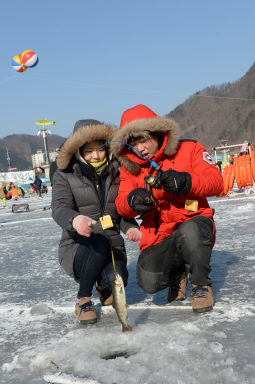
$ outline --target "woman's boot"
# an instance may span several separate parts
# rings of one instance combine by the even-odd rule
[[[78,322],[83,325],[88,324],[92,324],[96,323],[97,319],[97,316],[92,303],[90,297],[81,297],[83,298],[79,298],[77,303],[75,306],[75,313],[77,317]]]

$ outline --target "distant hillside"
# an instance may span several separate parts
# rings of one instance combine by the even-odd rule
[[[6,151],[6,147],[8,148],[10,159],[11,167],[17,167],[18,170],[24,170],[32,168],[32,164],[31,155],[35,153],[39,149],[44,150],[43,138],[39,136],[17,134],[13,134],[15,135],[10,135],[0,140],[0,170],[7,170],[8,166]],[[49,151],[53,151],[57,148],[64,142],[65,138],[57,135],[48,135],[47,139]]]
[[[198,92],[165,116],[172,118],[179,123],[181,135],[185,138],[191,138],[199,140],[203,145],[209,149],[221,144],[219,140],[227,140],[229,144],[234,144],[241,143],[245,140],[249,140],[255,143],[255,63],[241,79],[234,82],[211,86],[204,89]],[[44,149],[42,137],[27,135],[10,135],[0,140],[0,169],[6,170],[8,166],[6,155],[6,147],[8,148],[10,155],[12,167],[16,167],[20,170],[28,169],[32,167],[31,155],[39,149]],[[49,150],[53,151],[61,145],[66,138],[56,135],[48,135],[48,142]]]
[[[232,83],[228,83],[217,86],[212,86],[198,92],[176,108],[166,116],[172,118],[179,123],[183,138],[193,138],[198,140],[209,149],[220,144],[220,140],[224,139],[228,141],[228,144],[236,144],[241,143],[246,139],[255,142],[255,63],[249,71],[239,80]]]

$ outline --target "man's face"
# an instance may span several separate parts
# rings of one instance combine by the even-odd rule
[[[140,139],[136,140],[131,143],[132,147],[133,147],[139,151],[144,155],[150,159],[154,156],[158,150],[158,141],[155,137],[151,137],[148,139]],[[133,151],[140,157],[143,157],[137,151]]]

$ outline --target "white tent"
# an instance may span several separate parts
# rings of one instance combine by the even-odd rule
[[[6,172],[0,173],[0,182],[4,181],[10,183],[8,182],[12,182],[18,184],[25,184],[31,182],[30,180],[29,182],[29,178],[32,178],[33,181],[35,177],[35,171],[33,170],[27,170],[29,171],[10,172]]]

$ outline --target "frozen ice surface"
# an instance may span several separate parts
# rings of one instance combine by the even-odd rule
[[[59,369],[66,374],[95,380],[102,384],[201,384],[255,383],[255,296],[254,292],[255,258],[255,197],[251,196],[235,199],[211,198],[211,206],[215,208],[215,219],[217,227],[217,239],[211,259],[213,286],[217,309],[202,315],[194,314],[191,309],[179,310],[178,306],[191,306],[190,292],[185,302],[171,305],[178,308],[168,310],[150,309],[150,305],[166,305],[167,290],[154,295],[147,295],[136,285],[135,276],[136,261],[139,252],[137,245],[126,243],[128,254],[129,283],[126,290],[127,300],[131,307],[128,311],[130,324],[134,332],[123,333],[115,312],[102,312],[96,293],[94,299],[100,320],[96,325],[85,327],[78,326],[73,312],[78,285],[63,272],[58,263],[57,249],[61,231],[51,218],[51,211],[41,209],[50,206],[50,193],[40,201],[33,197],[26,199],[30,206],[30,212],[13,214],[9,200],[6,210],[0,207],[0,336],[1,384],[44,384],[43,376],[56,373]],[[134,310],[133,306],[143,305],[142,309]]]

